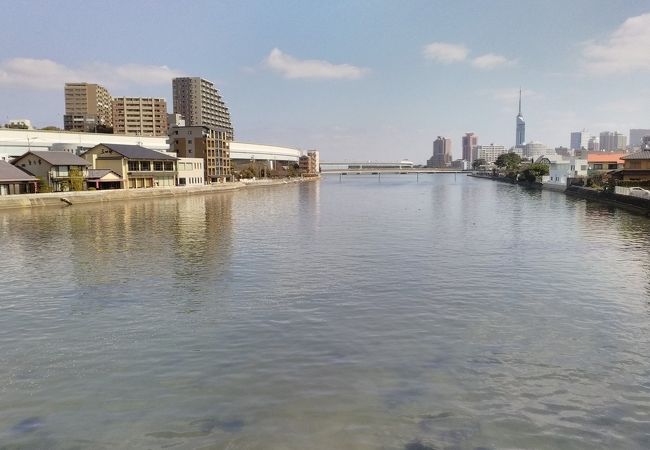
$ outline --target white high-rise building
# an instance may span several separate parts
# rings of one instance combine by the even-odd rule
[[[507,153],[505,146],[501,145],[496,145],[492,143],[488,145],[478,145],[473,148],[473,161],[480,159],[485,160],[487,164],[491,164],[495,162],[500,155]]]

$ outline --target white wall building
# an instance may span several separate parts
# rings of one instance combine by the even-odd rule
[[[523,159],[531,159],[535,160],[541,156],[548,154],[554,153],[554,151],[550,149],[544,144],[536,141],[532,141],[524,144],[523,151]]]
[[[177,162],[177,186],[199,186],[205,184],[204,179],[204,162],[203,158],[179,158]]]
[[[568,179],[572,178],[587,177],[588,167],[588,161],[579,157],[574,157],[564,158],[560,155],[554,154],[550,154],[537,157],[536,162],[549,165],[549,176],[542,176],[542,183],[543,187],[554,190],[566,190]]]
[[[488,145],[479,145],[475,146],[473,150],[474,154],[473,162],[477,159],[481,159],[485,160],[487,164],[491,164],[495,162],[498,157],[502,154],[508,153],[504,145],[500,145],[490,144]]]

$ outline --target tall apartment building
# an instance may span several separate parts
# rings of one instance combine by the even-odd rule
[[[491,164],[495,162],[500,155],[507,153],[505,146],[501,145],[496,145],[492,143],[488,145],[479,145],[474,147],[473,154],[473,160],[482,159],[486,161],[486,164]]]
[[[627,137],[619,132],[614,132],[606,131],[600,133],[600,151],[611,151],[623,149],[627,146]]]
[[[204,161],[204,180],[214,182],[231,178],[231,165],[229,143],[230,141],[227,136],[227,130],[223,128],[219,128],[203,126],[186,126],[184,127],[171,127],[169,130],[169,137],[170,151],[177,153],[178,157],[183,158],[202,158]]]
[[[65,130],[81,132],[96,132],[101,131],[105,132],[113,126],[112,111],[112,98],[108,90],[101,85],[88,83],[65,83],[65,103],[64,126]]]
[[[452,146],[451,139],[446,137],[438,136],[436,140],[433,143],[433,154],[431,158],[427,161],[427,167],[440,168],[445,168],[450,166],[452,159]]]
[[[197,77],[181,77],[172,80],[173,94],[173,113],[181,114],[185,119],[187,126],[203,126],[219,128],[226,130],[226,136],[228,140],[233,140],[234,134],[229,111],[219,92],[210,81]]]
[[[118,97],[112,100],[112,109],[114,134],[118,134],[148,136],[167,136],[167,107],[165,99],[159,98]]]
[[[473,149],[478,143],[478,136],[473,133],[466,133],[462,140],[462,159],[467,161],[471,163],[473,160]]]

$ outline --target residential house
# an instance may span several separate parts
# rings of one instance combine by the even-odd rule
[[[597,152],[593,153],[589,152],[587,156],[588,166],[588,172],[589,176],[599,174],[603,174],[607,172],[623,168],[624,164],[623,157],[627,154],[624,152]]]
[[[588,174],[588,163],[586,159],[582,159],[578,157],[563,157],[557,154],[541,155],[535,162],[549,165],[549,175],[542,177],[542,187],[553,190],[565,190],[571,178],[586,178]]]
[[[36,192],[38,185],[38,179],[35,177],[28,174],[20,169],[5,161],[0,160],[0,196],[17,194],[30,193]]]
[[[123,181],[121,176],[109,169],[88,169],[87,183],[88,189],[100,190],[113,189],[123,189]]]
[[[85,187],[85,179],[87,175],[87,169],[90,164],[84,159],[71,153],[63,151],[37,151],[33,150],[26,153],[14,160],[12,164],[17,167],[40,179],[44,184],[48,185],[51,190],[55,192],[74,190],[83,190]]]
[[[638,152],[629,154],[623,157],[624,165],[623,169],[616,172],[615,174],[616,178],[625,181],[646,181],[650,180],[650,149],[645,149]]]
[[[158,187],[170,187],[176,185],[177,157],[137,145],[99,144],[80,155],[92,165],[92,169],[109,169],[120,177],[124,189]]]

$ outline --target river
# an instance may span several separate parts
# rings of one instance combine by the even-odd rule
[[[561,194],[449,174],[430,175],[324,176],[322,181],[176,198],[0,212],[0,449],[143,448],[258,449],[650,449],[650,219]]]

